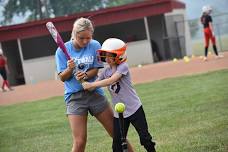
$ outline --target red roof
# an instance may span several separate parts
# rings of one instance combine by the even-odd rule
[[[109,24],[138,19],[147,16],[152,16],[166,13],[170,12],[174,9],[185,8],[185,4],[177,0],[148,0],[144,1],[111,8],[101,9],[96,11],[80,13],[53,18],[45,19],[37,21],[33,21],[21,24],[0,27],[0,41],[14,40],[15,39],[20,38],[20,39],[40,36],[44,35],[48,35],[48,32],[45,26],[46,22],[51,21],[54,23],[59,32],[72,31],[72,26],[75,20],[80,17],[89,17],[93,21],[96,26]]]

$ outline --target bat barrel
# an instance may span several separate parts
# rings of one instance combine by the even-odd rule
[[[52,22],[48,22],[47,21],[46,26],[49,32],[58,46],[59,46],[64,53],[68,61],[69,59],[70,61],[70,57],[68,53],[64,43],[60,35]]]

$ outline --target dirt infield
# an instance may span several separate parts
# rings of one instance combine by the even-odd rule
[[[224,58],[217,59],[212,55],[209,56],[209,60],[205,62],[201,58],[197,57],[192,58],[190,62],[187,63],[180,59],[178,62],[172,62],[172,61],[153,64],[140,67],[135,67],[130,69],[132,77],[134,84],[150,82],[156,80],[167,78],[180,76],[185,75],[190,75],[198,73],[203,73],[223,69],[228,69],[228,52],[223,53]],[[42,99],[46,99],[50,97],[58,96],[62,96],[64,91],[63,88],[63,83],[58,80],[51,80],[48,81],[31,85],[23,85],[15,87],[13,91],[0,92],[0,105],[7,105],[24,102],[32,101]]]

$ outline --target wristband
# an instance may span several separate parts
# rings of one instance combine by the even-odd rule
[[[82,79],[84,80],[88,79],[88,74],[86,72],[83,74],[87,75]]]

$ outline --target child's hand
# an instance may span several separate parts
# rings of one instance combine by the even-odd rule
[[[85,91],[86,90],[87,90],[91,91],[95,89],[95,87],[91,84],[93,83],[86,82],[86,81],[82,83],[82,85]]]

